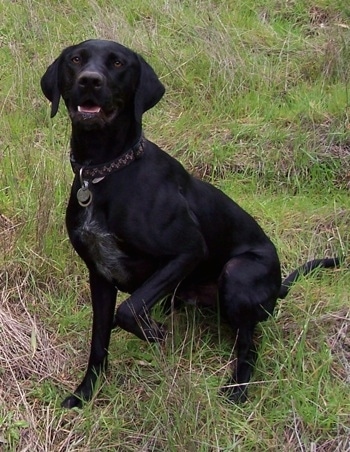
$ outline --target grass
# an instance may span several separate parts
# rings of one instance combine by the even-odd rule
[[[277,246],[285,274],[308,258],[349,254],[350,120],[349,80],[350,68],[350,10],[347,0],[246,1],[242,2],[137,0],[131,3],[92,0],[53,2],[0,0],[0,131],[0,302],[0,450],[9,451],[115,451],[253,451],[268,450],[329,452],[350,450],[349,270],[346,265],[335,271],[319,272],[296,283],[287,299],[279,303],[274,317],[261,326],[257,335],[261,343],[258,365],[250,388],[250,400],[243,406],[229,406],[217,396],[217,389],[226,379],[234,341],[228,329],[218,327],[216,317],[187,308],[166,320],[173,334],[162,348],[151,346],[121,331],[113,334],[110,353],[110,369],[93,401],[80,410],[67,411],[60,409],[60,400],[78,384],[87,362],[91,315],[85,268],[72,251],[64,228],[64,213],[72,177],[68,161],[69,123],[62,107],[55,120],[49,120],[49,107],[40,91],[39,80],[48,65],[65,46],[94,36],[117,40],[141,53],[154,67],[168,90],[162,102],[145,116],[145,134],[183,162],[190,171],[220,187],[257,218]]]

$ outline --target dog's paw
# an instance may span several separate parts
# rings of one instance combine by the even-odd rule
[[[113,321],[113,328],[119,327],[133,334],[139,338],[146,341],[151,342],[164,342],[166,338],[167,334],[167,330],[165,326],[149,317],[141,316],[137,317],[123,316],[120,307],[117,311]]]
[[[70,409],[75,408],[82,408],[83,403],[82,399],[77,396],[73,394],[64,399],[61,404],[61,407],[64,408]]]
[[[238,386],[240,385],[230,383],[225,386],[221,387],[219,391],[219,395],[224,398],[224,400],[230,403],[235,404],[241,404],[247,401],[248,397],[247,396],[247,387],[246,385]]]
[[[152,327],[147,327],[142,329],[143,334],[145,339],[146,340],[150,342],[157,342],[161,343],[165,341],[168,332],[166,328],[163,324],[153,321],[152,322]]]

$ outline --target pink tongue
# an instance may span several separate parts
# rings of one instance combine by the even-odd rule
[[[94,106],[90,107],[86,106],[78,106],[78,110],[79,112],[92,113],[99,113],[101,109],[99,106]]]

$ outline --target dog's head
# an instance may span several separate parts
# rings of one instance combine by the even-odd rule
[[[56,115],[61,97],[63,98],[73,123],[88,127],[102,127],[113,122],[121,113],[126,112],[132,113],[136,121],[141,124],[142,114],[157,104],[162,97],[165,90],[151,66],[140,56],[126,47],[112,41],[96,40],[89,40],[66,48],[61,54],[47,69],[41,80],[41,87],[44,94],[52,104],[51,109],[51,117]]]

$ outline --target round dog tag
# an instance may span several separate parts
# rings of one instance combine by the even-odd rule
[[[86,187],[81,187],[77,192],[77,198],[79,205],[83,207],[87,207],[92,201],[92,194],[90,190]]]

